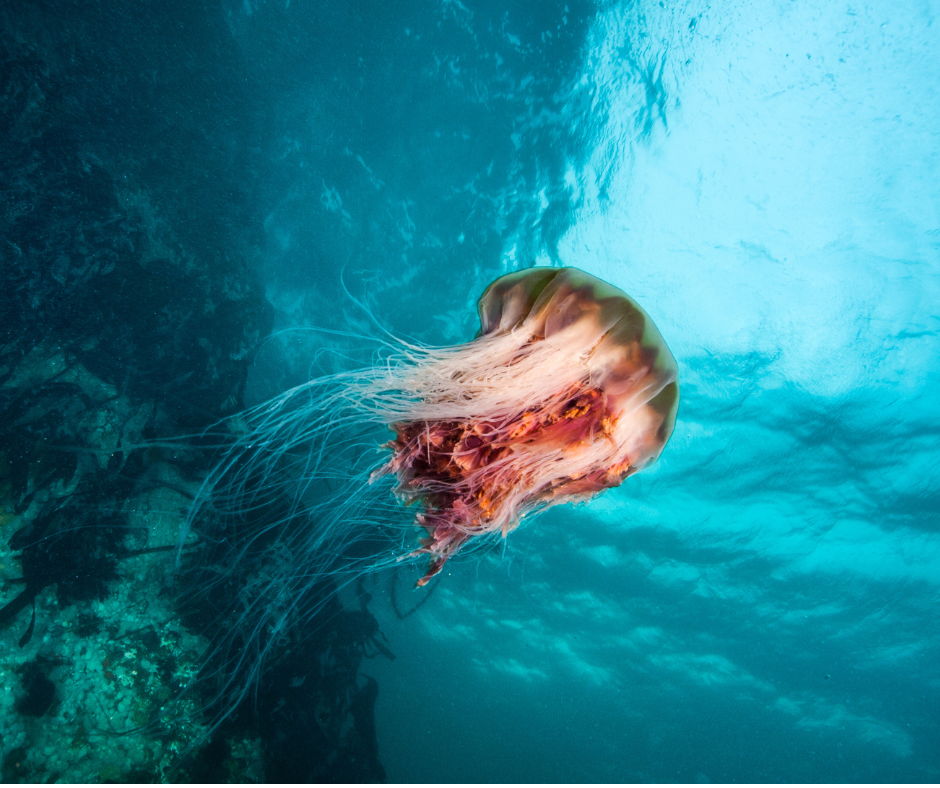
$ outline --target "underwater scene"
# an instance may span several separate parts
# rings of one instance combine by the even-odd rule
[[[940,771],[940,9],[936,2],[628,0],[348,0],[52,0],[0,5],[0,778],[11,782],[938,782]]]

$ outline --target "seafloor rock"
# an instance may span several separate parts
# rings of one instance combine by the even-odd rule
[[[0,218],[0,519],[0,762],[4,781],[75,782],[168,780],[382,779],[371,717],[376,688],[357,674],[361,660],[370,650],[361,626],[344,627],[348,614],[361,623],[364,610],[349,614],[333,603],[330,622],[291,636],[259,684],[260,708],[237,708],[218,729],[202,689],[199,673],[218,668],[205,662],[206,639],[192,605],[183,617],[173,565],[183,516],[210,457],[211,447],[191,437],[239,407],[252,348],[270,329],[270,311],[251,268],[253,223],[245,214],[244,192],[252,180],[231,124],[207,125],[195,91],[181,91],[171,121],[146,105],[137,79],[146,58],[114,25],[150,27],[140,13],[108,8],[106,18],[96,19],[97,7],[65,3],[55,13],[76,16],[66,25],[39,6],[24,14],[0,9],[0,180],[4,181]],[[239,101],[233,64],[221,59],[217,73],[204,75],[216,105]],[[181,10],[194,18],[174,22],[181,30],[195,29],[215,18],[192,4]],[[265,566],[247,564],[231,582],[248,586]],[[183,553],[211,561],[194,534]],[[158,52],[162,72],[185,68]],[[298,755],[295,738],[315,742]],[[140,123],[117,123],[123,112]]]

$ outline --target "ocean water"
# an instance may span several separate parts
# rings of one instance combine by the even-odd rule
[[[65,436],[121,453],[86,398],[105,403],[127,434],[164,444],[325,371],[342,355],[364,352],[356,337],[382,330],[434,346],[467,341],[477,329],[476,299],[494,277],[529,266],[576,266],[625,290],[651,315],[677,360],[682,394],[675,434],[656,465],[585,505],[558,507],[521,525],[497,551],[452,562],[428,589],[415,591],[408,569],[366,578],[381,649],[355,640],[343,698],[371,696],[375,715],[347,713],[336,730],[357,731],[382,770],[321,773],[308,764],[289,776],[423,782],[925,782],[940,780],[940,430],[940,74],[936,54],[940,7],[936,3],[688,2],[319,2],[250,0],[144,4],[41,2],[3,10],[5,196],[2,227],[5,288],[0,422],[3,609],[3,777],[13,779],[170,778],[164,751],[144,741],[122,752],[103,722],[119,713],[141,726],[155,709],[140,711],[130,649],[164,653],[173,607],[128,608],[146,581],[172,593],[171,553],[139,551],[178,543],[187,497],[146,501],[153,518],[129,520],[135,542],[114,521],[95,588],[76,590],[60,572],[25,584],[35,595],[16,607],[29,544],[41,543],[53,502],[142,501],[141,487],[76,488],[100,466],[61,459]],[[276,739],[245,725],[225,746],[228,779],[272,778]],[[133,473],[185,492],[207,467],[151,451]],[[195,622],[173,628],[176,660],[157,674],[181,669],[199,649]],[[37,671],[57,685],[55,700],[36,715],[19,699],[34,695]],[[173,729],[183,748],[205,731],[197,725]],[[69,758],[49,751],[52,732],[71,741]],[[302,687],[304,668],[293,664],[289,687]],[[150,626],[152,643],[128,640]],[[99,622],[81,635],[80,614]],[[345,588],[348,610],[363,601]]]

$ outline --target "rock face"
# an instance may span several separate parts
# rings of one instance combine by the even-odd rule
[[[205,665],[202,659],[211,632],[200,631],[199,599],[182,611],[173,566],[182,517],[211,455],[194,435],[239,409],[253,347],[271,330],[271,313],[255,270],[261,230],[251,211],[253,110],[217,15],[184,2],[157,17],[129,2],[104,9],[65,2],[53,9],[0,9],[0,286],[0,652],[0,738],[4,781],[145,781],[169,778],[219,780],[381,780],[371,720],[375,689],[357,674],[367,644],[353,634],[343,635],[347,613],[335,603],[333,624],[295,637],[303,643],[260,683],[263,717],[245,710],[214,731],[197,689],[173,703]],[[292,663],[304,656],[325,669],[310,676]],[[310,742],[301,757],[284,755],[297,735]],[[248,584],[259,567],[248,565],[232,584]],[[190,562],[213,559],[197,545],[188,550]]]

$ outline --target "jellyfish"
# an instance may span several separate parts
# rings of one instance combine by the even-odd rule
[[[375,397],[376,413],[387,418],[396,437],[386,445],[392,455],[376,474],[395,474],[397,496],[419,507],[415,520],[427,533],[409,557],[428,554],[429,566],[417,586],[424,586],[467,541],[494,532],[505,538],[530,513],[567,501],[584,501],[605,488],[614,487],[658,458],[673,430],[678,402],[677,366],[673,357],[647,314],[622,291],[575,268],[552,269],[535,268],[501,277],[488,287],[479,301],[480,333],[469,344],[431,352],[405,369],[399,384],[407,395],[404,399]]]
[[[235,682],[234,673],[257,677],[278,638],[322,609],[329,587],[345,586],[367,573],[409,562],[420,565],[417,587],[426,586],[457,553],[502,540],[530,515],[561,503],[585,501],[650,465],[659,457],[674,428],[679,398],[676,362],[648,314],[623,291],[576,268],[535,268],[504,275],[488,286],[478,302],[480,329],[474,340],[450,347],[429,347],[396,339],[384,342],[366,368],[317,377],[229,420],[230,446],[206,478],[188,518],[188,531],[207,530],[208,542],[224,550],[227,568],[249,559],[265,569],[233,595],[224,570],[216,568],[199,587],[201,595],[217,591],[215,609],[229,608],[220,618],[215,650],[225,652],[224,684],[244,694],[247,681]]]

